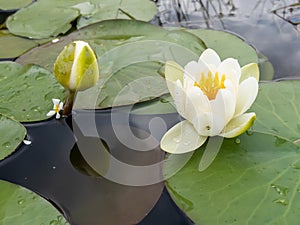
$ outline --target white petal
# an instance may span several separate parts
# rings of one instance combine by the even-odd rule
[[[235,116],[238,116],[242,114],[248,110],[255,100],[256,97],[258,92],[258,84],[257,80],[253,77],[249,77],[240,84],[239,87],[236,105]]]
[[[174,96],[174,91],[176,84],[177,80],[179,80],[181,82],[183,82],[183,77],[184,71],[182,67],[178,64],[172,61],[167,61],[165,67],[165,77],[169,91],[172,97]]]
[[[203,136],[210,136],[213,124],[212,112],[211,111],[209,112],[204,112],[197,115],[193,119],[192,123],[199,134]]]
[[[179,123],[174,126],[169,130],[167,132],[163,137],[160,144],[161,144],[161,149],[167,152],[177,154],[189,152],[193,151],[200,147],[206,141],[207,137],[200,136],[194,128],[192,124],[185,120]]]
[[[185,118],[185,104],[186,94],[184,90],[183,89],[181,82],[178,79],[174,87],[174,91],[172,96],[174,101],[174,103],[179,114]]]
[[[63,108],[63,102],[60,102],[59,105],[59,110],[62,110]]]
[[[220,135],[221,136],[228,138],[232,138],[237,136],[243,133],[247,130],[253,125],[254,121],[256,118],[256,114],[252,112],[253,113],[246,113],[235,118],[230,121],[226,126],[224,130]]]
[[[240,83],[246,79],[250,77],[254,77],[258,82],[259,80],[259,68],[257,64],[255,63],[251,63],[246,65],[241,68],[241,76],[239,81]]]
[[[206,49],[201,55],[199,59],[200,60],[204,62],[209,65],[210,64],[215,65],[217,68],[221,62],[221,60],[219,56],[214,50],[210,49]]]
[[[210,137],[204,151],[203,155],[199,164],[199,168],[198,168],[200,172],[203,171],[208,168],[216,157],[218,153],[221,148],[223,141],[224,138],[222,137],[217,136],[213,137]]]
[[[230,91],[226,89],[220,89],[217,94],[216,99],[211,101],[210,104],[211,104],[211,108],[214,113],[219,115],[219,117],[224,117],[224,126],[231,120],[234,114],[235,110],[236,102],[236,98],[235,94]]]
[[[60,119],[61,115],[58,113],[56,113],[56,119]]]
[[[202,114],[206,112],[210,112],[211,110],[210,104],[208,99],[206,95],[204,95],[200,88],[193,86],[188,89],[186,89],[186,94],[185,109],[185,113],[186,117],[185,118],[191,122],[193,122],[194,118],[198,116],[200,114]]]
[[[210,131],[210,136],[215,136],[219,134],[224,128],[226,124],[226,123],[224,115],[221,114],[217,111],[213,110],[212,113],[212,123]]]
[[[220,64],[218,68],[219,74],[219,76],[222,76],[224,74],[226,75],[226,79],[231,79],[234,84],[238,84],[241,74],[241,69],[239,64],[237,60],[232,58],[227,58]]]
[[[194,61],[190,61],[184,68],[184,72],[185,70],[184,76],[188,76],[189,77],[194,81],[195,81],[199,82],[202,74],[203,74],[207,75],[209,71],[209,68],[207,64],[202,61],[199,61],[198,63]]]
[[[61,102],[60,101],[59,99],[52,99],[53,105],[57,105]]]
[[[49,117],[55,115],[56,112],[53,110],[50,111],[45,115]]]

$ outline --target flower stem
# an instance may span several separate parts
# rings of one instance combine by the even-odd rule
[[[67,98],[65,103],[64,106],[62,114],[64,116],[68,116],[70,113],[71,115],[71,113],[73,106],[75,95],[75,91],[71,91],[69,90]]]

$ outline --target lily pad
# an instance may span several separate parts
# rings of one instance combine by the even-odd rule
[[[167,89],[163,77],[163,65],[166,60],[173,60],[178,61],[184,64],[193,59],[197,58],[205,48],[203,42],[197,37],[185,31],[169,31],[164,29],[144,22],[124,20],[112,20],[96,24],[75,32],[55,43],[48,44],[37,48],[24,55],[17,60],[23,64],[33,63],[41,65],[51,71],[53,63],[62,48],[73,40],[85,40],[90,44],[97,54],[100,70],[100,80],[97,86],[83,92],[79,92],[77,96],[77,103],[86,108],[104,108],[111,107],[116,96],[120,96],[121,89],[125,97],[125,89],[127,86],[127,94],[131,94],[121,102],[114,102],[113,106],[134,103],[151,99],[167,93]],[[147,87],[145,90],[139,87]]]
[[[0,161],[5,158],[13,152],[20,144],[23,140],[26,134],[26,130],[24,126],[18,122],[12,119],[0,114],[0,147],[1,145],[0,152]]]
[[[243,66],[249,63],[258,63],[260,70],[260,80],[272,80],[274,76],[274,72],[272,64],[268,60],[265,56],[260,53],[257,53],[255,49],[251,46],[246,43],[243,39],[237,36],[227,32],[223,31],[203,29],[196,30],[186,30],[196,35],[203,40],[207,47],[213,48],[220,56],[222,60],[229,57],[237,58],[241,66]]]
[[[189,60],[197,60],[199,56],[206,47],[206,45],[200,37],[184,30],[167,30],[141,21],[121,20],[109,20],[86,27],[60,39],[58,43],[50,43],[32,50],[21,57],[16,61],[25,64],[31,63],[40,65],[51,70],[56,57],[64,46],[75,40],[83,40],[88,42],[96,52],[100,68],[100,80],[98,86],[81,93],[76,98],[80,97],[79,104],[87,108],[103,108],[148,100],[152,99],[166,93],[165,85],[154,85],[147,93],[139,88],[133,88],[135,89],[129,98],[124,98],[124,103],[112,104],[112,100],[121,95],[119,91],[124,88],[131,82],[135,87],[142,87],[144,80],[138,78],[143,78],[146,74],[164,83],[161,79],[164,70],[162,65],[167,60],[173,60],[184,66]],[[221,48],[218,42],[212,42],[210,47],[219,49],[222,53],[222,57],[235,57],[240,58],[245,57],[243,63],[258,62],[257,54],[253,48],[240,39],[230,34],[222,32],[217,32],[216,36],[223,40],[223,35],[231,41],[230,46],[235,49],[241,49],[241,53],[232,55],[232,49]],[[132,95],[134,91],[136,94]]]
[[[51,204],[41,197],[34,193],[22,187],[4,181],[0,181],[0,224],[2,225],[23,224],[21,225],[30,224],[35,225],[39,224],[43,224],[68,225],[67,221],[63,217]]]
[[[60,34],[63,34],[70,30],[72,26],[71,23],[78,18],[78,22],[77,26],[78,28],[104,20],[121,18],[141,20],[149,21],[157,13],[157,9],[154,3],[149,0],[134,0],[136,1],[128,0],[95,0],[90,2],[79,0],[65,0],[67,1],[54,0],[50,1],[46,0],[40,0],[35,2],[27,7],[20,10],[13,15],[10,16],[7,21],[7,26],[11,33],[22,36],[39,39],[42,38],[54,37]]]
[[[30,4],[34,0],[8,0],[10,1],[4,0],[0,0],[0,10],[16,10],[24,7]]]
[[[131,19],[135,20],[148,21],[152,19],[157,12],[157,7],[152,1],[148,0],[121,0],[123,1],[117,0],[97,0],[91,4],[89,12],[85,14],[81,13],[83,15],[79,19],[77,23],[77,27],[78,29],[91,24],[105,20],[112,19]]]
[[[52,1],[40,0],[35,2],[27,7],[21,9],[14,14],[8,17],[6,24],[10,32],[16,35],[37,39],[52,37],[65,33],[72,27],[71,22],[75,20],[80,14],[78,10],[69,6],[71,5],[70,1],[60,1],[54,0]],[[75,3],[80,1],[72,1]]]
[[[205,146],[198,149],[191,159],[181,171],[167,181],[168,189],[175,201],[186,214],[197,224],[254,224],[298,224],[300,205],[299,183],[300,171],[300,155],[298,142],[300,134],[299,129],[299,113],[300,107],[297,103],[300,99],[299,81],[261,83],[259,96],[250,110],[256,112],[258,118],[252,130],[237,138],[224,140],[218,155],[210,167],[203,172],[199,172],[198,168]]]
[[[38,40],[33,40],[16,36],[10,33],[6,30],[0,30],[0,58],[3,59],[11,59],[16,58],[23,54],[29,50],[40,45],[49,41],[48,39]]]
[[[115,68],[120,69],[119,62],[122,61],[122,67],[127,66],[131,63],[136,63],[140,56],[143,61],[155,61],[164,59],[165,53],[169,58],[174,46],[177,51],[181,50],[181,54],[178,53],[171,56],[179,63],[185,63],[192,59],[196,59],[206,47],[202,40],[196,36],[183,30],[179,30],[169,31],[142,21],[120,20],[109,20],[94,24],[74,32],[69,35],[62,38],[56,43],[50,43],[33,49],[16,60],[21,64],[35,64],[40,65],[51,71],[56,58],[65,45],[70,43],[74,40],[82,40],[88,42],[92,47],[97,55],[100,67],[100,73],[103,72],[103,67],[107,71],[113,62]],[[183,58],[190,54],[187,59]],[[126,54],[121,52],[126,50]],[[110,76],[111,74],[106,75]]]
[[[65,96],[63,88],[56,81],[52,73],[51,73],[45,69],[35,65],[22,66],[13,62],[0,62],[0,84],[1,88],[0,101],[0,113],[7,115],[17,120],[22,122],[37,121],[47,119],[46,115],[52,108],[52,98],[58,98],[62,100]]]

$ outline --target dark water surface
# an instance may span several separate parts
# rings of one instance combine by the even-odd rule
[[[163,160],[165,154],[157,147],[145,152],[135,151],[125,146],[116,136],[112,126],[111,117],[111,110],[102,110],[95,113],[89,110],[73,114],[74,121],[71,117],[60,120],[53,119],[41,122],[25,124],[28,132],[28,137],[32,142],[29,146],[24,145],[8,158],[0,162],[0,178],[23,186],[36,192],[50,201],[60,210],[72,225],[131,225],[135,224],[144,225],[189,225],[193,224],[172,201],[164,186],[163,180],[146,185],[128,185],[112,181],[97,174],[86,162],[79,151],[81,147],[79,143],[83,144],[85,154],[94,150],[99,152],[99,140],[103,140],[112,155],[130,165],[147,166]],[[145,138],[149,136],[149,122],[155,117],[162,119],[169,128],[179,121],[178,114],[156,115],[151,116],[133,115],[130,119],[130,128],[137,137]],[[75,121],[86,121],[93,116],[99,137],[94,137],[86,133],[72,132],[79,123]],[[123,113],[113,112],[115,121],[121,121],[116,125],[119,132],[127,132],[126,122],[123,117]],[[145,177],[159,177],[162,167],[158,167],[159,170],[150,170],[139,177],[135,177],[136,182]],[[96,153],[94,157],[98,165],[104,165],[108,162]],[[161,138],[161,134],[155,133],[157,137],[144,142],[145,146],[151,142]],[[115,175],[124,173],[129,177],[131,176],[125,171],[114,170]],[[79,129],[89,128],[83,125]]]
[[[268,58],[273,65],[275,72],[275,78],[290,77],[300,77],[299,69],[300,47],[300,10],[299,0],[206,0],[158,0],[159,10],[159,15],[154,22],[163,26],[180,26],[190,28],[205,28],[229,31],[239,35]]]

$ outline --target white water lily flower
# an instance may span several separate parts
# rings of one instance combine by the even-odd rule
[[[63,102],[62,102],[58,99],[52,99],[53,105],[53,110],[50,110],[47,114],[47,116],[52,116],[56,114],[56,119],[59,119],[61,117],[60,112],[63,108]]]
[[[174,100],[175,105],[178,112],[185,120],[177,124],[168,131],[163,137],[161,141],[161,148],[165,151],[171,153],[184,153],[192,151],[203,145],[207,138],[211,136],[219,136],[227,138],[235,137],[246,131],[253,123],[256,117],[255,112],[245,113],[250,107],[256,98],[258,91],[259,70],[256,63],[249,64],[241,68],[237,60],[232,58],[228,58],[222,61],[216,52],[211,49],[207,49],[201,55],[198,62],[194,61],[189,62],[184,68],[174,62],[166,62],[165,76],[170,93]]]

